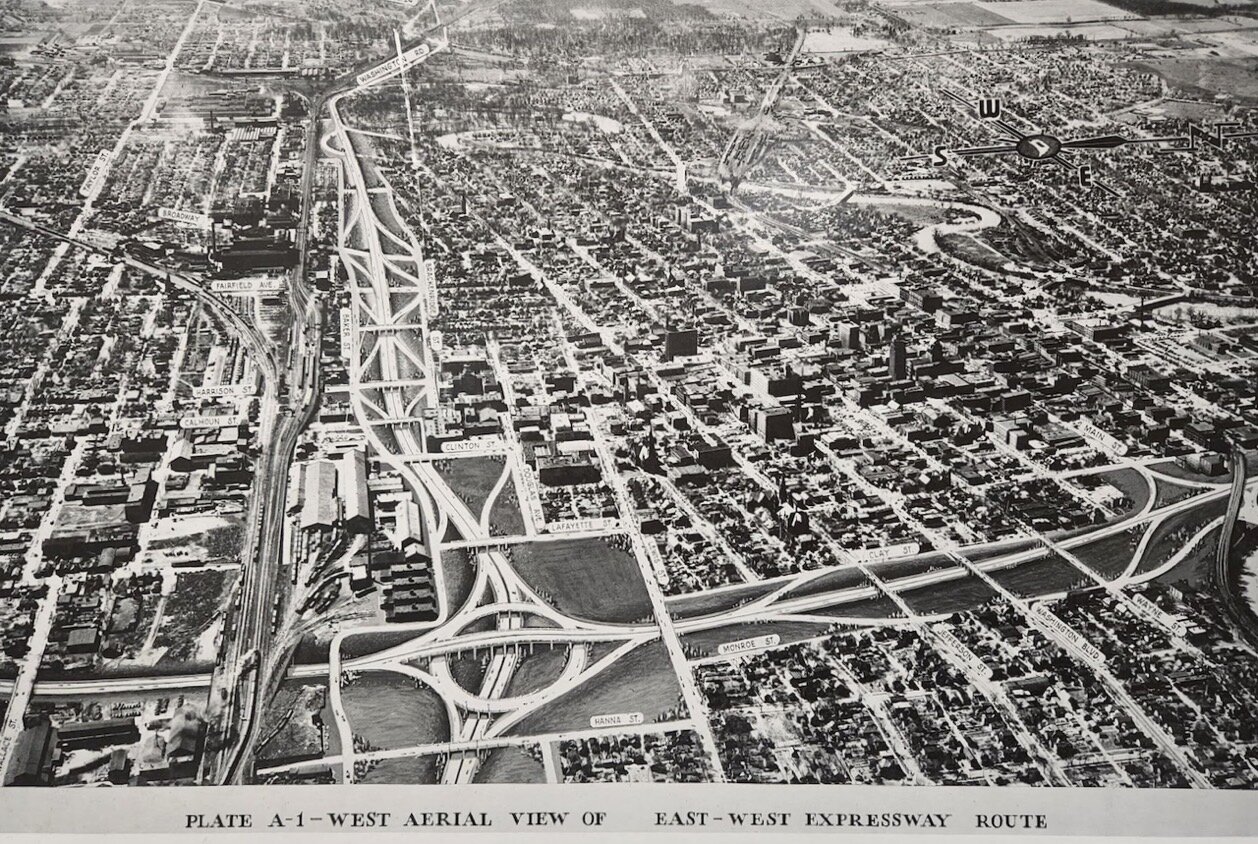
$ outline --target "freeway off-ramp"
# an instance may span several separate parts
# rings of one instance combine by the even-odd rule
[[[443,777],[451,783],[472,780],[485,748],[521,743],[502,732],[645,644],[663,641],[691,717],[678,723],[696,731],[719,766],[715,744],[681,644],[684,634],[783,618],[829,622],[822,609],[886,592],[895,600],[908,590],[933,588],[972,574],[982,579],[997,570],[1029,563],[1046,554],[1044,546],[938,569],[890,581],[806,595],[800,586],[840,566],[770,581],[770,592],[738,606],[691,618],[673,618],[657,580],[658,566],[629,515],[632,504],[615,469],[608,438],[596,424],[597,451],[624,519],[611,527],[543,536],[528,512],[523,536],[491,537],[488,527],[489,504],[522,472],[510,429],[500,447],[508,459],[481,512],[474,512],[450,490],[425,450],[425,411],[436,407],[438,393],[433,342],[427,329],[436,289],[413,231],[405,223],[367,148],[372,134],[347,126],[339,108],[342,98],[397,77],[450,45],[424,38],[368,69],[340,78],[312,99],[298,248],[302,261],[288,289],[296,320],[289,355],[201,281],[124,254],[114,259],[190,291],[250,354],[266,385],[259,428],[264,446],[249,514],[239,603],[225,644],[223,667],[217,674],[39,681],[24,690],[43,696],[124,694],[211,686],[211,701],[223,700],[227,742],[209,765],[208,779],[231,782],[248,778],[261,714],[274,684],[285,677],[326,679],[343,754],[326,760],[341,763],[346,783],[357,779],[356,763],[427,752],[451,755]],[[335,635],[328,665],[288,666],[288,643],[277,643],[270,614],[283,593],[285,481],[299,437],[318,405],[318,317],[315,299],[304,283],[311,183],[321,148],[340,166],[342,215],[338,244],[351,295],[349,398],[355,416],[378,461],[401,478],[421,507],[436,579],[443,583],[443,551],[474,551],[478,569],[470,600],[453,607],[441,589],[436,622],[345,629]],[[655,613],[653,623],[613,625],[576,619],[547,604],[515,569],[504,549],[512,544],[615,535],[629,538]],[[364,670],[398,672],[439,693],[451,723],[451,741],[395,751],[357,753],[342,690],[351,674]],[[1213,487],[1200,495],[1154,510],[1153,499],[1139,512],[1082,536],[1044,544],[1059,554],[1139,526],[1148,526],[1130,566],[1106,585],[1117,591],[1167,572],[1223,521],[1208,521],[1155,570],[1136,571],[1156,526],[1169,517],[1217,501],[1227,490]],[[558,681],[525,695],[508,692],[524,650],[536,647],[562,648],[568,656]],[[410,640],[364,656],[342,658],[342,644],[356,637],[384,631],[414,633]],[[468,652],[490,655],[480,687],[465,689],[453,679],[449,658]],[[559,286],[546,282],[551,294],[583,325],[607,337],[612,329],[596,324]],[[18,216],[2,215],[9,222],[85,249],[105,252],[71,232],[62,235]],[[669,147],[619,84],[617,93],[666,151]],[[590,645],[613,643],[614,652],[595,659]],[[900,618],[847,620],[860,624],[906,623]],[[462,538],[441,543],[447,524]],[[789,77],[789,61],[767,105]],[[507,250],[527,269],[540,275],[516,250]],[[909,613],[909,621],[920,626],[932,617]],[[14,693],[13,682],[0,682],[0,692]],[[967,549],[948,546],[945,552],[956,557]],[[493,629],[467,630],[488,619]],[[326,105],[328,138],[320,137]],[[1131,460],[1120,467],[1145,469]],[[500,369],[496,347],[488,351]]]
[[[691,633],[749,621],[770,621],[781,615],[793,615],[863,597],[860,587],[826,591],[795,598],[788,597],[793,586],[837,569],[812,570],[805,575],[783,578],[783,586],[735,609],[680,620],[675,624],[680,632]],[[65,680],[43,680],[36,682],[35,693],[40,696],[83,694],[108,694],[159,689],[195,688],[209,685],[210,674],[189,675],[155,675],[101,679]],[[1072,549],[1121,532],[1137,524],[1152,523],[1231,494],[1228,486],[1120,521],[1088,534],[1072,537],[1060,544]],[[481,607],[460,618],[462,624],[498,612],[535,613],[554,620],[567,618],[544,604],[507,602],[493,608]],[[1209,531],[1217,529],[1222,519],[1216,519],[1204,525],[1159,567],[1129,579],[1126,585],[1144,582],[1172,567]],[[419,641],[344,662],[343,669],[357,670],[419,652]],[[1043,549],[1030,549],[988,559],[976,564],[979,569],[991,572],[1034,561]],[[922,588],[951,580],[959,573],[949,569],[940,569],[889,583],[900,592],[906,587]],[[288,676],[304,678],[326,676],[329,668],[326,664],[294,665]],[[451,653],[501,641],[459,636],[460,642],[448,641],[444,652]],[[619,625],[599,625],[594,630],[633,633],[643,628]],[[0,680],[0,693],[10,693],[13,684],[11,680]],[[419,627],[421,631],[434,627],[431,623]],[[689,595],[698,598],[707,593],[698,592]],[[519,577],[506,566],[513,578]],[[501,578],[501,568],[494,573]]]

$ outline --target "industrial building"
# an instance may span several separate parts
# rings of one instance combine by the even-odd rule
[[[337,482],[336,464],[330,460],[320,459],[309,462],[305,466],[303,490],[304,488],[300,525],[303,530],[332,529],[340,520],[340,501],[336,498]]]
[[[364,449],[353,449],[342,454],[338,462],[337,473],[337,488],[343,511],[342,515],[345,527],[349,532],[362,533],[369,531],[371,527],[370,499],[367,481],[367,457]]]

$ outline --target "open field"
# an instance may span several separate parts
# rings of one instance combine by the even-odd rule
[[[552,685],[559,677],[567,660],[568,648],[540,648],[522,657],[510,680],[504,697],[513,697],[529,694]]]
[[[1142,526],[1074,548],[1072,552],[1079,560],[1107,579],[1111,579],[1121,574],[1130,563],[1140,540],[1148,528]]]
[[[1010,263],[1010,258],[997,250],[984,241],[969,234],[956,232],[947,232],[936,235],[936,241],[943,252],[963,262],[994,271],[998,271]]]
[[[167,648],[159,663],[213,663],[212,642],[206,642],[227,604],[232,586],[239,573],[234,570],[204,570],[179,573],[173,591],[167,598],[154,642],[154,648]]]
[[[735,607],[764,595],[780,587],[780,582],[771,585],[759,584],[751,584],[744,587],[713,593],[704,593],[675,596],[666,601],[671,616],[676,619],[692,618],[712,614]]]
[[[868,565],[869,570],[876,576],[884,581],[889,582],[920,574],[935,569],[951,567],[953,563],[946,555],[938,553],[931,553],[901,560],[896,560]]]
[[[832,571],[806,582],[791,590],[786,597],[792,598],[825,593],[865,585],[866,579],[862,572],[855,568],[845,568]]]
[[[970,2],[940,2],[906,5],[896,5],[896,14],[919,26],[938,29],[965,28],[979,28],[1009,24],[1014,22],[992,10]]]
[[[58,527],[64,529],[87,529],[114,524],[125,520],[125,504],[111,504],[92,506],[84,506],[76,502],[67,502],[58,515],[57,522]]]
[[[452,677],[459,686],[470,692],[479,693],[485,673],[485,668],[481,656],[468,653],[455,655],[447,657],[447,664]]]
[[[967,559],[973,562],[980,562],[1000,557],[1008,556],[1025,551],[1036,545],[1038,541],[1028,539],[1007,543],[994,548],[987,548],[963,551],[962,555]]]
[[[1122,514],[1140,511],[1147,503],[1150,497],[1149,487],[1144,478],[1137,470],[1126,468],[1091,476],[1102,484],[1110,486],[1120,491],[1131,503],[1126,507],[1122,509]]]
[[[1161,59],[1141,61],[1137,66],[1159,76],[1174,88],[1187,92],[1213,96],[1220,93],[1225,93],[1242,102],[1249,103],[1258,102],[1258,69],[1254,68],[1252,61],[1237,59],[1194,58],[1190,59]]]
[[[1199,507],[1174,514],[1165,519],[1156,527],[1148,545],[1145,554],[1136,571],[1142,573],[1154,570],[1171,558],[1188,540],[1210,521],[1224,514],[1227,508],[1227,499],[1219,499]]]
[[[114,668],[124,668],[131,665],[142,666],[155,661],[160,653],[155,649],[144,651],[143,647],[159,618],[158,611],[162,603],[160,595],[144,594],[116,602],[108,624],[108,631],[120,641],[124,656],[117,660],[108,660],[101,666],[100,673],[107,676]]]
[[[494,501],[490,510],[490,527],[492,535],[501,535],[506,536],[523,534],[526,528],[521,511],[514,484],[509,480]]]
[[[811,615],[834,617],[837,621],[844,619],[864,619],[871,618],[878,619],[898,617],[903,615],[902,611],[897,603],[891,598],[883,595],[858,601],[838,603],[810,611]]]
[[[972,574],[965,577],[921,589],[901,593],[901,597],[914,612],[925,614],[951,613],[972,609],[992,599],[997,593],[983,581]]]
[[[491,749],[484,758],[474,777],[475,783],[545,783],[545,772],[542,763],[529,752],[533,748],[513,747],[515,746]]]
[[[287,761],[316,758],[325,753],[321,714],[325,705],[326,686],[318,684],[285,683],[266,708],[261,725],[258,756],[260,764],[282,764]]]
[[[1045,24],[1127,19],[1139,16],[1096,0],[1011,0],[1011,2],[975,2],[980,9],[997,14],[1019,24]]]
[[[342,641],[341,650],[341,657],[345,659],[368,655],[407,642],[417,635],[414,631],[394,630],[388,631],[375,631],[348,636]],[[326,652],[322,657],[326,659]]]
[[[1091,42],[1129,40],[1137,36],[1124,26],[1107,23],[1088,23],[1084,24],[1042,24],[1025,26],[1005,27],[988,31],[1006,43],[1017,42],[1032,38],[1046,39],[1044,38],[1080,39]]]
[[[870,51],[880,50],[890,46],[889,42],[879,38],[857,35],[849,27],[835,26],[827,29],[810,30],[805,39],[803,50],[810,53],[836,53]]]
[[[1223,5],[1234,7],[1251,7],[1255,5],[1254,0],[1173,0],[1177,3],[1181,3],[1204,9],[1211,9]]]
[[[511,546],[507,553],[517,573],[546,600],[557,609],[575,617],[612,623],[632,623],[652,617],[650,601],[636,561],[628,552],[614,548],[603,539],[573,539]]]
[[[149,551],[168,551],[181,558],[198,557],[208,561],[234,558],[239,554],[243,535],[243,523],[240,517],[198,516],[194,517],[170,517],[157,521],[148,544]]]
[[[587,659],[587,664],[592,664],[599,661],[623,645],[621,642],[610,641],[606,642],[597,642],[589,644],[589,655]]]
[[[990,576],[1004,587],[1020,597],[1029,598],[1060,592],[1079,586],[1087,579],[1086,575],[1068,561],[1052,556],[1028,561],[1011,568],[989,572]]]
[[[1208,490],[1198,487],[1185,486],[1167,481],[1159,480],[1157,484],[1157,494],[1155,502],[1155,509],[1164,507],[1203,493]]]
[[[793,20],[801,15],[808,16],[837,16],[841,13],[839,7],[830,0],[785,0],[785,2],[765,3],[754,0],[692,0],[688,4],[705,10],[717,17],[738,17],[754,20]]]
[[[664,644],[655,640],[632,651],[607,669],[510,728],[508,735],[527,735],[588,728],[592,717],[598,715],[641,712],[647,722],[652,722],[673,711],[680,703],[680,689]]]
[[[437,784],[439,780],[438,775],[438,759],[434,756],[421,756],[387,759],[372,763],[366,773],[358,777],[357,782],[365,784]]]
[[[463,549],[441,551],[441,568],[447,603],[450,613],[454,613],[468,600],[475,582],[475,563],[469,552]]]
[[[1213,33],[1201,38],[1223,57],[1245,60],[1251,60],[1258,56],[1258,37],[1251,31],[1217,32]],[[1254,5],[1250,2],[1247,10],[1252,12]]]
[[[1175,568],[1156,579],[1159,581],[1173,584],[1184,583],[1199,587],[1211,581],[1214,571],[1217,551],[1222,531],[1216,528],[1200,541]]]
[[[394,749],[414,745],[441,742],[449,739],[449,727],[444,706],[439,696],[429,688],[404,675],[383,671],[363,671],[351,684],[343,686],[341,694],[347,716],[354,734],[376,749]]]
[[[488,496],[504,470],[505,462],[502,458],[479,456],[437,460],[433,466],[457,497],[466,504],[474,517],[479,519]]]

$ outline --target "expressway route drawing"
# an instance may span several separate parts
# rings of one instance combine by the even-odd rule
[[[0,786],[44,786],[688,783],[1029,786],[1134,789],[1251,789],[1258,785],[1258,530],[1258,257],[1252,237],[1258,100],[1243,67],[1258,31],[1246,9],[1162,10],[1122,0],[1026,0],[997,4],[789,4],[783,10],[648,2],[639,10],[502,0],[367,1],[352,24],[318,4],[283,9],[199,0],[112,0],[97,9],[14,10],[13,63],[0,62],[7,105],[0,117],[0,427]]]

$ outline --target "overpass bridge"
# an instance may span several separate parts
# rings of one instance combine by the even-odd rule
[[[1249,461],[1245,449],[1233,443],[1230,459],[1233,474],[1228,507],[1223,523],[1216,554],[1213,578],[1229,615],[1252,645],[1258,646],[1258,616],[1241,589],[1240,578],[1244,560],[1235,551],[1235,534],[1243,506],[1249,479]]]

